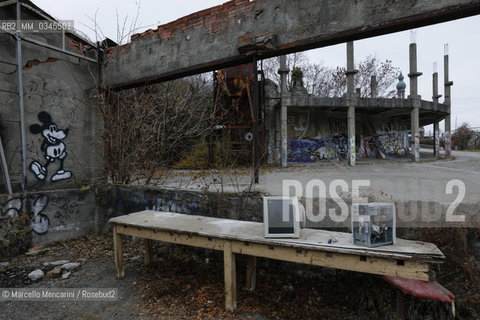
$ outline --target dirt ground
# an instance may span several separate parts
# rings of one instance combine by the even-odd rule
[[[36,256],[22,255],[9,260],[9,265],[0,269],[0,288],[19,287],[44,288],[48,287],[83,288],[119,288],[119,299],[115,302],[0,302],[1,319],[234,319],[395,319],[395,290],[376,276],[260,259],[257,273],[257,290],[251,293],[243,289],[245,264],[243,257],[238,257],[237,264],[238,298],[238,309],[235,314],[225,313],[224,308],[223,283],[223,256],[215,252],[178,246],[156,245],[154,263],[147,267],[143,265],[143,246],[141,241],[125,240],[126,276],[122,281],[114,278],[113,250],[111,237],[101,235],[93,235],[53,246],[44,254]],[[473,276],[461,262],[451,259],[438,272],[440,282],[457,295],[457,313],[460,319],[480,319],[480,294],[477,269],[473,269]],[[451,307],[440,302],[426,301],[406,296],[407,319],[451,319]],[[65,259],[82,263],[67,279],[40,280],[33,282],[27,277],[28,272],[40,268],[47,272],[53,267],[44,267],[43,263]]]

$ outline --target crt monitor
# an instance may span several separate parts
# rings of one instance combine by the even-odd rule
[[[300,209],[297,197],[276,196],[276,197],[267,196],[263,198],[264,210],[263,208],[264,216],[265,237],[274,238],[299,238],[300,234]]]

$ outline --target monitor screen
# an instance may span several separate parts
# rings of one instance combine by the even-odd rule
[[[299,237],[299,205],[296,197],[264,197],[264,213],[265,237]]]

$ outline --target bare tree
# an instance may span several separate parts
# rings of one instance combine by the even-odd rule
[[[337,67],[333,68],[325,65],[323,62],[319,63],[312,63],[305,54],[301,52],[287,56],[287,65],[291,71],[297,68],[302,69],[303,75],[303,83],[308,92],[314,96],[323,97],[341,97],[346,91],[346,71],[345,67]],[[379,61],[377,57],[370,55],[358,64],[359,73],[355,77],[355,87],[361,89],[361,97],[367,97],[371,95],[371,89],[370,84],[372,75],[375,75],[377,80],[377,93],[379,97],[392,97],[396,94],[393,86],[400,71],[399,68],[393,66],[392,61],[388,60],[383,61]],[[279,58],[277,57],[263,61],[263,68],[265,76],[280,85],[280,77],[277,72],[280,67]],[[290,90],[293,85],[292,77],[290,73],[287,78],[287,85]]]
[[[476,135],[475,131],[471,130],[468,123],[464,122],[455,132],[452,136],[452,140],[454,145],[458,146],[461,150],[469,149],[470,145],[469,147],[470,142]]]

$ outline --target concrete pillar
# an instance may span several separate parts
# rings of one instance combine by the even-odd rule
[[[435,121],[434,124],[434,156],[439,156],[440,152],[440,136],[439,125],[439,121]]]
[[[284,95],[282,95],[281,108],[281,162],[281,166],[285,168],[287,165],[288,144],[287,141],[287,100],[284,93]]]
[[[275,159],[275,163],[280,164],[281,164],[281,137],[282,133],[281,128],[281,99],[279,105],[275,110],[275,149],[274,153]]]
[[[443,96],[438,94],[438,78],[437,65],[438,64],[434,63],[434,71],[432,77],[432,91],[433,93],[432,98],[435,105],[439,104],[439,98]],[[440,152],[440,133],[439,122],[437,119],[434,123],[434,156],[439,156]]]
[[[445,155],[448,159],[451,155],[451,147],[452,149],[451,142],[451,87],[453,84],[453,82],[449,80],[449,61],[448,44],[445,45],[444,66],[444,86],[445,94],[444,103],[448,108],[448,115],[445,119]]]
[[[410,93],[409,98],[414,99],[418,99],[422,98],[418,95],[418,77],[419,77],[424,74],[422,73],[417,71],[417,47],[416,43],[411,43],[409,49],[410,71],[409,75],[408,75],[410,79]]]
[[[414,107],[411,112],[412,126],[411,131],[413,139],[414,137],[414,142],[412,148],[412,160],[416,162],[420,161],[420,144],[419,123],[419,114],[420,100],[413,100],[414,106]]]
[[[419,123],[419,110],[421,103],[421,97],[418,93],[418,77],[422,75],[422,73],[417,71],[417,48],[416,44],[413,40],[409,47],[410,69],[409,77],[410,79],[410,93],[409,98],[411,101],[413,108],[411,114],[411,134],[413,139],[412,154],[412,160],[416,162],[420,161],[420,146]]]
[[[377,92],[377,80],[375,75],[374,75],[372,76],[371,77],[371,84],[370,82],[371,90],[371,98],[377,98],[378,93]]]
[[[288,117],[287,108],[287,103],[286,99],[287,89],[287,76],[290,70],[288,69],[286,60],[286,56],[280,56],[280,68],[278,71],[281,77],[281,105],[280,114],[281,132],[280,136],[281,140],[281,157],[280,162],[282,167],[287,167],[287,155],[288,151],[287,138],[287,115]]]
[[[359,71],[354,69],[354,42],[347,42],[347,69],[346,73],[347,77],[347,92],[346,94],[348,110],[347,120],[348,124],[348,162],[350,166],[355,166],[356,161],[355,134],[355,104],[356,100],[354,84],[354,75]]]
[[[287,66],[287,62],[286,58],[288,58],[284,55],[282,56],[280,56],[280,68],[278,71],[279,75],[280,73],[281,81],[280,86],[281,92],[282,94],[287,92],[288,91],[287,86],[287,76],[290,71],[288,67]]]
[[[260,143],[259,130],[259,88],[258,75],[257,56],[254,54],[252,63],[253,65],[253,97],[254,119],[254,126],[253,131],[254,141],[253,155],[254,179],[254,183],[259,184],[260,155],[259,145]]]

